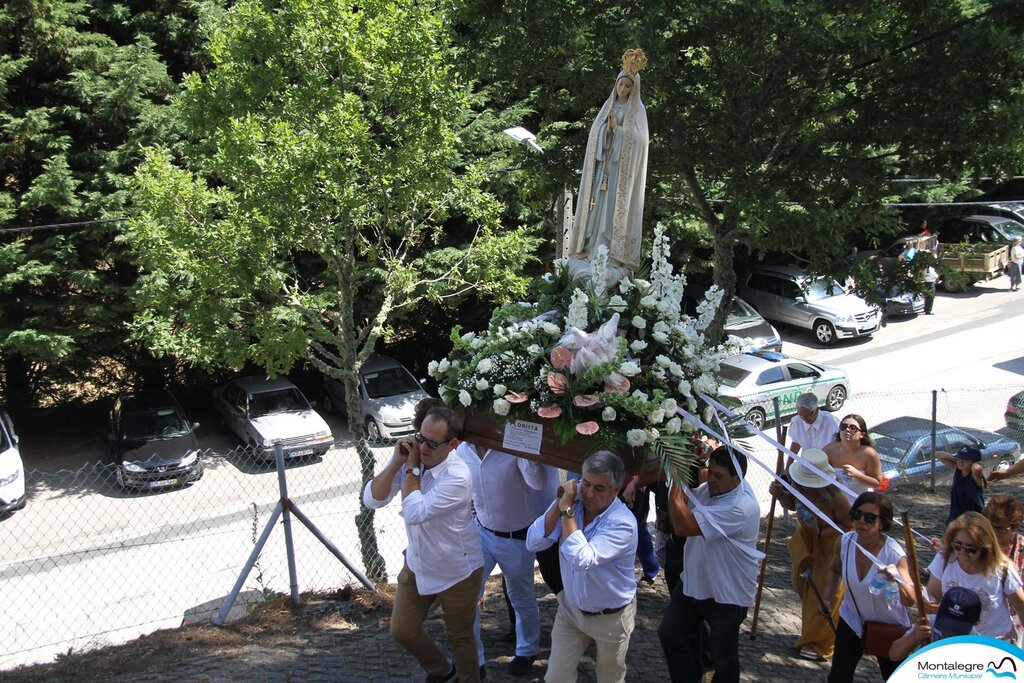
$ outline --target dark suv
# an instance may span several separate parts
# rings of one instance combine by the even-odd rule
[[[200,424],[189,422],[180,406],[171,394],[162,392],[154,394],[124,394],[116,400],[110,414],[110,429],[109,438],[116,467],[116,478],[118,485],[125,489],[159,489],[198,481],[204,474],[204,464],[194,432]]]
[[[1001,216],[979,215],[948,218],[941,222],[936,231],[940,242],[946,244],[966,243],[975,244],[991,243],[994,247],[1001,244],[1010,245],[1016,236],[1024,236],[1024,225],[1014,219]]]

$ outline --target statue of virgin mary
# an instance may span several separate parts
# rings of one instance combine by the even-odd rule
[[[619,72],[611,93],[594,120],[588,138],[573,227],[565,234],[562,253],[570,259],[570,273],[575,270],[573,262],[587,261],[601,244],[607,247],[609,254],[609,270],[617,266],[623,273],[634,270],[638,266],[642,243],[642,223],[646,180],[649,134],[646,110],[641,99],[641,81],[639,72],[648,62],[642,50],[627,50],[623,58],[623,70]]]

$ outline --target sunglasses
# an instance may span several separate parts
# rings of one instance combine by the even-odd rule
[[[854,521],[858,521],[862,519],[868,524],[873,524],[880,519],[878,514],[862,512],[860,509],[852,509],[849,514]]]
[[[975,546],[962,544],[955,541],[951,543],[952,550],[957,553],[964,553],[969,556],[973,556],[979,553],[981,549]]]
[[[1014,526],[994,526],[993,528],[996,532],[1001,534],[1006,533],[1014,529]]]
[[[857,432],[861,431],[859,425],[855,424],[848,423],[844,423],[840,425],[840,431],[846,431]]]
[[[415,432],[414,437],[419,444],[426,444],[429,448],[433,450],[438,448],[442,445],[449,443],[453,437],[446,438],[440,442],[425,438],[420,432]]]

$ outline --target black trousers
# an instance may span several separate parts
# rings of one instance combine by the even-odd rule
[[[852,682],[858,664],[863,654],[863,641],[850,626],[841,618],[838,624],[831,670],[827,679],[828,683],[841,683]],[[895,662],[886,657],[876,657],[882,676],[883,680],[887,680],[901,662]]]
[[[718,683],[738,683],[740,672],[738,653],[739,629],[747,614],[748,608],[732,604],[719,603],[711,599],[697,600],[683,594],[683,587],[681,583],[675,587],[658,630],[658,634],[673,683],[700,683],[704,670],[701,660],[701,638],[702,624],[706,623],[709,628],[708,647],[715,672],[713,682]]]

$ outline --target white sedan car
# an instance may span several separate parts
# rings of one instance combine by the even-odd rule
[[[14,430],[13,423],[6,411],[0,410],[0,516],[24,507],[26,503],[25,490],[25,477],[23,464],[18,447],[18,437]]]
[[[814,393],[825,410],[832,412],[839,410],[845,402],[850,390],[849,380],[845,372],[837,368],[790,357],[784,354],[771,352],[750,352],[727,358],[720,363],[721,383],[719,393],[724,403],[744,414],[749,422],[761,429],[774,415],[773,398],[779,397],[781,418],[796,413],[796,399],[803,393]]]

